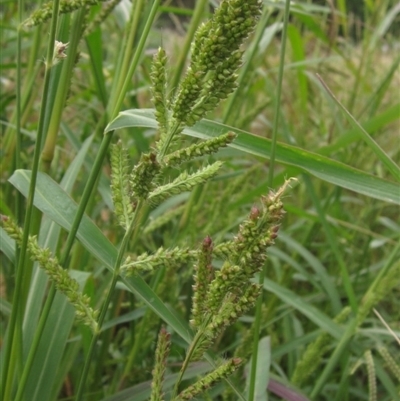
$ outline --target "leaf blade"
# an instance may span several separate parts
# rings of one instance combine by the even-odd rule
[[[293,146],[277,142],[276,155],[276,161],[283,164],[293,166],[327,182],[370,197],[391,203],[400,204],[400,192],[397,184],[387,181],[354,168],[322,155],[318,154]],[[239,136],[230,146],[256,156],[268,159],[271,154],[271,143],[268,139],[253,135],[247,132],[219,123],[204,119],[193,127],[184,130],[184,134],[202,139],[209,139],[230,131],[234,132]],[[139,127],[158,128],[152,109],[134,109],[121,112],[118,117],[107,126],[106,132],[127,127]]]

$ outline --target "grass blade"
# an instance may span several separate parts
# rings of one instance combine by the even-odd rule
[[[286,304],[289,305],[306,316],[318,326],[329,333],[334,337],[338,339],[341,338],[343,331],[341,327],[330,319],[319,310],[302,299],[293,292],[266,278],[264,282],[264,288],[268,291],[272,292]]]
[[[366,173],[334,160],[291,145],[277,143],[276,154],[276,162],[296,167],[311,174],[316,177],[333,184],[370,197],[392,203],[400,204],[400,193],[396,184]],[[237,133],[238,137],[230,146],[250,154],[264,158],[269,159],[271,152],[271,140],[253,135],[245,131],[219,123],[208,120],[204,120],[183,132],[187,135],[203,139],[209,139],[230,131]],[[107,126],[106,132],[127,127],[141,127],[158,128],[152,109],[134,109],[121,112],[118,117]]]
[[[358,130],[360,136],[369,146],[374,152],[380,161],[386,166],[388,170],[394,177],[396,179],[400,182],[400,168],[384,151],[378,144],[364,129],[356,120],[351,114],[342,104],[336,97],[319,75],[317,74],[318,78],[324,87],[335,102],[344,113],[353,126]]]

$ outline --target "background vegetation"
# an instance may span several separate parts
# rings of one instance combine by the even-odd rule
[[[269,251],[264,269],[263,296],[257,312],[251,309],[217,339],[206,359],[188,366],[182,388],[203,376],[222,358],[229,358],[241,351],[247,363],[258,343],[258,359],[255,382],[250,382],[250,363],[228,383],[222,381],[197,399],[241,399],[232,386],[249,399],[266,400],[400,400],[400,273],[399,170],[400,65],[398,31],[400,7],[389,0],[354,2],[294,2],[285,21],[285,2],[264,2],[262,14],[253,35],[246,41],[243,65],[239,71],[237,91],[182,136],[179,146],[187,146],[196,138],[208,139],[232,130],[238,135],[233,143],[216,154],[191,161],[185,167],[191,171],[218,159],[225,163],[217,176],[190,192],[183,192],[150,209],[127,248],[132,258],[179,246],[196,250],[209,235],[215,244],[231,239],[260,196],[280,187],[289,176],[298,178],[283,199],[286,212],[276,243]],[[151,63],[159,45],[165,47],[168,61],[169,93],[173,93],[184,75],[195,29],[212,14],[217,2],[196,1],[193,9],[178,3],[121,0],[102,3],[95,1],[61,2],[59,18],[52,17],[53,3],[47,5],[46,13],[32,14],[43,2],[2,2],[1,69],[1,214],[12,217],[26,232],[38,236],[39,245],[50,249],[88,297],[94,310],[102,309],[113,276],[113,263],[125,235],[113,213],[108,146],[121,138],[134,165],[143,153],[153,149],[157,133],[151,100]],[[18,250],[13,239],[0,227],[2,347],[2,399],[51,400],[149,400],[157,337],[162,325],[171,333],[171,351],[166,365],[165,400],[169,395],[188,346],[194,262],[167,263],[151,272],[115,282],[82,395],[77,396],[84,361],[91,352],[91,330],[76,320],[75,310],[49,282],[47,274]],[[179,175],[178,169],[170,169],[170,180]],[[54,49],[55,39],[67,45]],[[215,269],[221,268],[221,260],[214,259]],[[259,342],[253,334],[259,325]],[[87,214],[77,220],[75,212]],[[98,154],[108,154],[103,163]]]

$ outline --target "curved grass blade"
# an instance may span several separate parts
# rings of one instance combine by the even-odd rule
[[[51,399],[51,388],[48,384],[54,381],[65,349],[69,334],[75,320],[75,313],[74,309],[63,295],[57,294],[50,312],[29,377],[26,384],[26,391],[31,401],[45,401]],[[24,351],[26,355],[29,351],[43,305],[43,300],[47,292],[48,277],[40,267],[35,264],[24,317]],[[71,192],[81,169],[94,136],[90,136],[80,146],[79,151],[69,166],[60,184],[61,188],[67,193]],[[45,216],[42,223],[39,236],[39,244],[54,251],[57,249],[61,228]],[[82,272],[75,272],[79,282],[84,283],[88,277],[86,273],[82,276]]]
[[[317,326],[326,331],[336,339],[340,339],[343,334],[343,329],[336,323],[315,307],[305,301],[295,293],[266,278],[264,282],[264,289],[275,294],[279,298],[286,304],[291,306],[306,316],[317,325]]]
[[[400,182],[400,168],[386,153],[358,122],[346,108],[342,104],[336,97],[321,77],[317,74],[319,80],[323,86],[330,96],[339,107],[345,114],[348,119],[355,129],[357,129],[360,136],[372,150],[376,155],[379,160],[383,163],[394,177],[396,179]]]
[[[382,179],[321,155],[313,153],[297,147],[277,142],[276,155],[276,161],[283,164],[293,166],[327,182],[370,197],[392,203],[400,204],[400,192],[397,184]],[[230,146],[253,155],[268,159],[271,154],[271,143],[268,139],[253,135],[245,131],[219,123],[204,119],[193,127],[183,130],[186,135],[204,139],[212,138],[230,131],[237,133],[238,137]],[[106,128],[106,132],[127,127],[140,127],[157,128],[157,123],[152,109],[132,109],[120,113]]]

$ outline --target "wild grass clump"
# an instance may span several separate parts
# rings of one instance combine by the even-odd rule
[[[8,29],[2,39],[3,92],[1,166],[2,191],[0,236],[2,313],[3,322],[0,393],[3,400],[190,400],[332,400],[357,399],[390,401],[398,398],[400,363],[398,356],[400,260],[398,212],[400,175],[397,130],[399,104],[394,89],[399,81],[396,30],[398,10],[388,2],[364,3],[361,19],[345,1],[328,7],[305,2],[274,4],[240,0],[224,0],[213,10],[205,0],[197,1],[194,10],[170,6],[168,2],[72,1],[53,0],[29,11],[21,0],[2,10]],[[162,29],[164,16],[170,16],[177,30]]]

